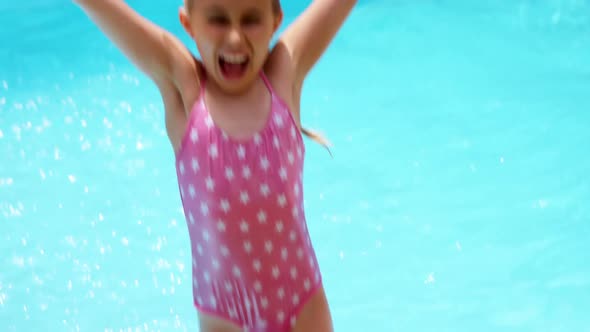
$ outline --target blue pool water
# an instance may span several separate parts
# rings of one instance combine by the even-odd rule
[[[443,1],[361,0],[346,25],[308,79],[302,104],[304,123],[325,133],[333,143],[334,159],[314,144],[308,143],[305,196],[309,226],[321,265],[337,331],[568,331],[590,331],[590,249],[590,153],[590,0],[517,0]],[[191,303],[190,249],[176,185],[172,151],[166,138],[161,101],[154,86],[124,59],[68,0],[24,0],[0,4],[0,303],[0,331],[197,331],[197,318]],[[130,5],[190,43],[177,22],[178,1],[134,1]],[[287,24],[310,2],[290,0],[284,3]]]

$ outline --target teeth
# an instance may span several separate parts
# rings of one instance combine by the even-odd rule
[[[221,54],[221,58],[226,62],[234,64],[241,64],[247,61],[247,56],[245,55],[235,55],[225,54]]]

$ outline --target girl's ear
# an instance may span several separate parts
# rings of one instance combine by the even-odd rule
[[[280,26],[281,26],[283,19],[283,13],[281,10],[280,12],[274,15],[274,22],[273,29],[273,33],[276,33]]]
[[[194,38],[192,31],[189,17],[185,6],[181,6],[179,9],[179,18],[180,22],[184,29],[189,35],[190,36]]]

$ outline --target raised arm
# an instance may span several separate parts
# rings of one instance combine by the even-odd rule
[[[107,37],[142,71],[158,84],[164,81],[174,80],[173,75],[179,62],[189,64],[191,60],[190,52],[184,48],[181,42],[168,32],[143,17],[131,8],[122,0],[72,0],[79,6]]]
[[[294,73],[294,77],[297,83],[302,83],[308,73],[325,51],[339,30],[357,2],[357,0],[314,0],[309,6],[280,37],[279,41],[289,54],[290,60]]]

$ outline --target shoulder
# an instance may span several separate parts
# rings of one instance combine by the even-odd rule
[[[186,125],[193,107],[199,98],[204,75],[204,71],[199,61],[188,50],[184,51],[174,52],[174,56],[169,77],[155,82],[157,86],[164,106],[166,127],[168,136],[176,152],[180,146]]]
[[[300,123],[300,110],[301,86],[301,82],[298,82],[294,69],[293,64],[290,58],[288,50],[280,40],[272,49],[268,56],[267,60],[264,66],[264,70],[275,92],[287,105],[298,123]]]
[[[183,45],[178,45],[175,47],[171,68],[171,80],[178,89],[180,93],[184,95],[185,91],[199,91],[203,77],[203,70],[202,65],[189,49]]]
[[[167,46],[171,52],[171,57],[169,66],[170,70],[168,75],[156,82],[159,88],[165,103],[170,104],[176,104],[181,107],[173,108],[169,108],[169,111],[184,113],[187,115],[199,95],[201,84],[203,80],[203,71],[202,66],[197,58],[191,53],[189,49],[176,40],[172,39]],[[173,101],[169,99],[178,99]]]

